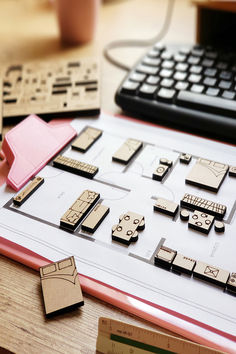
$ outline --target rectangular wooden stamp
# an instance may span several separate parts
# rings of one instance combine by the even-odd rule
[[[40,276],[46,316],[50,316],[84,305],[84,302],[74,258],[73,256],[54,263],[49,264],[40,268]]]
[[[222,287],[226,287],[226,284],[228,280],[230,274],[229,272],[224,270],[217,267],[212,266],[203,262],[197,261],[196,265],[193,271],[193,276],[200,279],[207,281]]]
[[[174,250],[164,246],[161,246],[159,250],[157,252],[155,256],[154,261],[155,265],[156,265],[169,270],[171,267],[172,263],[176,256],[177,252],[177,251]]]
[[[167,200],[163,198],[157,198],[157,200],[154,206],[154,211],[160,212],[168,215],[174,217],[176,214],[179,208],[179,205],[171,201]]]
[[[108,214],[110,210],[109,207],[106,206],[101,204],[97,204],[91,212],[82,223],[81,228],[82,230],[87,232],[94,233],[99,226]]]
[[[72,148],[81,152],[85,152],[100,138],[102,134],[102,130],[97,129],[92,127],[87,127],[74,141],[71,146]]]
[[[71,158],[65,157],[67,156],[58,155],[53,161],[53,166],[72,173],[91,179],[96,175],[99,169],[95,166]]]
[[[89,190],[85,190],[77,199],[73,204],[60,219],[60,227],[70,230],[74,231],[83,219],[93,207],[99,199],[101,195],[97,193]]]
[[[123,145],[118,149],[112,157],[112,159],[113,161],[125,164],[128,164],[130,161],[141,148],[142,148],[143,144],[141,141],[133,139],[127,139]]]
[[[112,240],[128,245],[132,242],[136,242],[138,239],[138,232],[139,230],[143,230],[145,226],[145,218],[141,215],[130,211],[125,214],[121,215],[119,218],[119,224],[113,226],[112,229]]]
[[[13,199],[13,203],[16,205],[20,206],[36,191],[44,182],[44,178],[37,176],[15,197]]]

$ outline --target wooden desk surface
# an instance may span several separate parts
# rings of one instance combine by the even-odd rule
[[[102,57],[102,49],[105,44],[114,39],[129,38],[146,38],[153,37],[161,28],[164,18],[167,4],[167,0],[108,0],[103,2],[96,37],[93,42],[82,46],[72,47],[63,47],[59,40],[56,19],[52,7],[44,0],[0,0],[0,62],[5,63],[41,59],[90,56],[100,56],[102,64],[102,109],[107,112],[114,113],[120,113],[119,109],[114,102],[114,93],[125,73],[105,61]],[[54,319],[46,320],[44,316],[38,273],[26,267],[4,257],[0,255],[0,346],[17,353],[95,353],[98,317],[107,316],[152,329],[160,329],[160,328],[96,299],[89,295],[85,294],[85,306],[74,312],[59,316]],[[189,0],[176,0],[170,28],[164,42],[193,43],[195,36],[195,10]],[[116,52],[120,59],[131,65],[136,61],[142,51],[135,49],[123,49]],[[10,126],[5,126],[4,131],[8,130]]]

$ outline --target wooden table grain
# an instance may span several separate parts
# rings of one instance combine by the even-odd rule
[[[102,109],[113,114],[121,112],[114,102],[114,94],[125,73],[105,61],[102,56],[102,50],[105,44],[114,39],[137,38],[137,39],[153,37],[160,29],[163,23],[167,5],[167,0],[107,0],[102,3],[96,37],[92,42],[81,46],[68,47],[61,44],[58,33],[56,18],[51,3],[45,0],[0,0],[0,57],[1,67],[5,64],[35,60],[41,60],[76,57],[98,56],[101,60],[102,72]],[[38,272],[32,270],[3,256],[0,256],[0,346],[13,352],[20,353],[95,353],[98,320],[100,316],[106,316],[148,328],[160,330],[161,328],[118,309],[85,293],[85,305],[78,310],[50,319],[45,319]],[[189,0],[176,0],[171,23],[169,31],[164,41],[168,43],[193,43],[195,38],[195,10]],[[129,65],[133,64],[144,50],[138,49],[124,49],[112,51],[118,58]],[[12,127],[4,122],[4,133]]]

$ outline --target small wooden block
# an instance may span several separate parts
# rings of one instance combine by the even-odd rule
[[[173,270],[181,273],[185,273],[189,275],[191,275],[196,262],[195,260],[187,257],[183,255],[178,253],[175,258],[172,264],[172,268]]]
[[[85,190],[73,204],[66,212],[62,217],[60,220],[60,227],[68,229],[74,231],[82,220],[88,213],[93,207],[99,199],[101,195],[97,193],[89,190]]]
[[[230,166],[229,171],[229,176],[234,177],[236,177],[236,167],[234,166]]]
[[[165,165],[169,167],[171,167],[173,165],[173,161],[166,158],[161,158],[159,162],[161,163],[159,164]]]
[[[226,206],[199,197],[189,194],[186,193],[180,202],[180,206],[188,208],[192,210],[199,210],[210,214],[218,218],[218,219],[222,219],[224,216],[226,212]]]
[[[231,273],[229,278],[227,282],[227,289],[228,291],[233,293],[236,294],[236,273]]]
[[[145,226],[145,223],[144,216],[131,212],[127,212],[127,213],[119,217],[119,224],[112,227],[112,240],[117,241],[122,243],[128,245],[132,242],[136,242],[138,239],[138,230],[143,230]]]
[[[175,258],[177,253],[178,252],[174,250],[164,246],[161,246],[157,253],[156,254],[154,260],[155,265],[162,267],[166,269],[170,269],[173,261]]]
[[[215,231],[219,233],[221,233],[225,231],[225,226],[224,222],[216,220],[215,219],[214,225]]]
[[[14,196],[13,202],[14,204],[19,206],[23,204],[44,182],[44,178],[37,176],[31,182],[15,197]]]
[[[165,165],[161,164],[160,164],[155,171],[152,176],[153,179],[155,180],[162,181],[162,180],[167,173],[169,169],[169,167]]]
[[[189,219],[190,214],[189,213],[186,209],[182,209],[180,213],[180,216],[181,220],[186,221],[190,220]]]
[[[196,265],[193,271],[193,276],[197,278],[202,279],[204,280],[220,286],[225,288],[228,279],[229,277],[229,272],[221,269],[217,267],[214,267],[205,263],[198,261],[197,261]]]
[[[189,164],[192,158],[192,155],[186,153],[182,153],[180,156],[180,162],[185,164]]]
[[[123,164],[128,164],[130,161],[141,148],[142,148],[143,144],[142,142],[134,139],[127,139],[125,143],[118,149],[112,157],[112,160]]]
[[[56,167],[69,172],[91,179],[98,173],[98,167],[73,159],[66,157],[67,156],[58,155],[53,161],[53,165]]]
[[[108,207],[98,203],[88,216],[83,222],[81,226],[81,229],[87,232],[94,233],[99,226],[105,218],[109,212],[110,210]]]
[[[209,160],[200,158],[193,167],[187,177],[185,181],[188,185],[189,184],[206,189],[216,192],[218,191],[226,175],[229,168],[228,165]]]
[[[78,137],[72,144],[72,148],[81,152],[85,152],[101,137],[102,133],[102,131],[98,129],[91,127],[87,127]]]
[[[206,214],[207,213],[201,212],[196,210],[191,217],[191,218],[188,224],[188,227],[200,232],[207,234],[208,234],[212,226],[214,220],[214,216]]]
[[[46,316],[54,315],[73,308],[84,305],[82,293],[76,268],[74,257],[73,256],[66,259],[44,266],[40,268],[40,274],[43,296]]]
[[[167,200],[163,198],[157,198],[157,200],[154,206],[154,211],[160,212],[171,216],[174,217],[176,214],[179,208],[179,205],[171,201]]]

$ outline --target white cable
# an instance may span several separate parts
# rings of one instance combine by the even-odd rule
[[[154,37],[150,39],[144,40],[137,40],[133,39],[127,40],[116,40],[109,43],[104,47],[103,53],[106,59],[112,64],[124,70],[129,71],[131,70],[131,68],[124,64],[120,62],[110,55],[109,51],[112,49],[130,47],[146,47],[152,45],[157,42],[158,42],[163,39],[167,32],[169,28],[173,11],[174,4],[175,0],[168,0],[168,4],[165,19],[162,28],[158,34]]]

